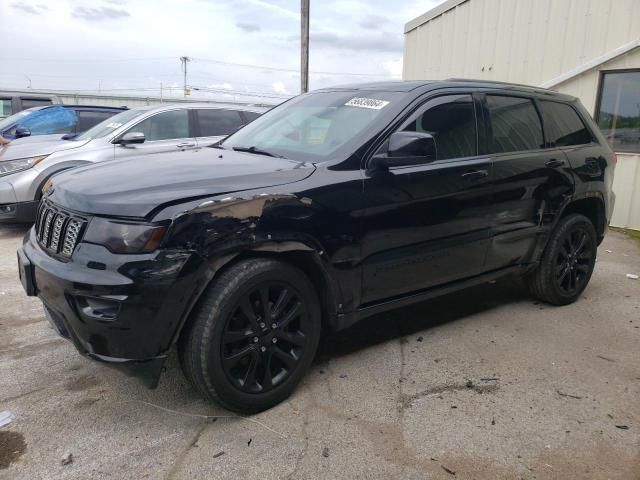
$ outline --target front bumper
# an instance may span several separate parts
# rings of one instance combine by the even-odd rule
[[[116,255],[97,245],[81,243],[74,253],[72,261],[64,262],[51,257],[38,245],[32,228],[25,237],[22,248],[18,251],[20,274],[27,295],[38,296],[43,303],[48,317],[58,334],[72,342],[80,353],[88,357],[125,370],[128,374],[142,378],[148,386],[155,387],[168,352],[203,286],[205,263],[198,255],[188,252],[159,251],[152,254],[138,255]]]
[[[37,201],[32,201],[26,202],[4,204],[0,204],[0,223],[9,223],[13,222],[18,223],[32,223],[35,219],[39,202]]]

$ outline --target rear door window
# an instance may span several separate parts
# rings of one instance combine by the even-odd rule
[[[27,109],[33,107],[52,105],[52,100],[45,98],[21,98],[22,109]]]
[[[189,132],[189,128],[188,111],[184,109],[180,110],[174,110],[160,113],[146,119],[128,130],[131,132],[140,132],[144,134],[146,141],[154,141],[186,138],[190,137]]]
[[[77,132],[83,132],[88,130],[99,123],[113,116],[117,112],[113,111],[87,111],[83,110],[77,112],[78,117],[78,121]]]
[[[557,102],[542,100],[541,102],[546,135],[549,146],[556,147],[587,144],[591,142],[592,138],[591,134],[575,110],[569,105]]]
[[[245,122],[238,111],[222,109],[198,109],[196,112],[198,119],[200,130],[199,136],[203,137],[230,135],[240,128]]]
[[[245,123],[249,123],[259,117],[260,115],[259,113],[247,111],[243,111],[242,114],[243,115],[245,119]]]
[[[5,118],[11,115],[12,115],[13,111],[12,106],[12,102],[11,98],[0,98],[0,119]]]
[[[503,153],[519,151],[535,150],[544,148],[542,128],[539,116],[532,100],[528,98],[496,95],[487,95],[487,105],[489,112],[492,132],[489,142],[489,153]]]

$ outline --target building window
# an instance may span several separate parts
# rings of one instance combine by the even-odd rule
[[[626,71],[603,72],[601,78],[596,119],[598,125],[614,149],[619,152],[633,152],[640,153],[640,70],[630,70]]]

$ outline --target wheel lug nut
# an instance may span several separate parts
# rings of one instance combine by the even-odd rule
[[[260,328],[265,328],[265,324],[266,323],[262,322],[259,324]]]
[[[271,326],[272,330],[273,329],[277,328],[277,324],[275,323],[274,322]]]
[[[256,343],[260,340],[259,339],[258,337],[254,337],[253,340],[254,343]]]
[[[261,348],[261,352],[265,352],[266,351],[266,347],[262,346]]]
[[[272,338],[272,343],[275,343],[273,344],[277,343],[277,338],[275,337]]]

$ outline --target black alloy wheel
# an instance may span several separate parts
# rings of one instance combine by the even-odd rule
[[[272,258],[253,258],[237,262],[217,276],[206,289],[180,336],[178,346],[180,361],[186,376],[202,394],[231,410],[243,413],[254,413],[270,408],[284,400],[291,394],[310,366],[319,343],[321,326],[321,311],[315,286],[303,271],[290,264]]]
[[[526,281],[533,296],[548,303],[556,305],[566,305],[577,300],[589,282],[594,268],[597,252],[597,238],[594,226],[590,219],[580,214],[571,214],[559,220],[558,224],[550,236],[539,264],[535,270],[526,277]]]
[[[244,294],[226,324],[222,338],[222,365],[227,378],[241,391],[251,393],[267,392],[285,381],[297,368],[307,346],[307,337],[304,332],[309,330],[310,318],[295,287],[278,282],[266,282]]]
[[[563,293],[569,296],[574,294],[584,288],[589,278],[593,263],[595,259],[595,246],[591,241],[589,234],[584,228],[576,227],[567,234],[562,240],[557,252],[555,266],[555,276],[558,287]]]

